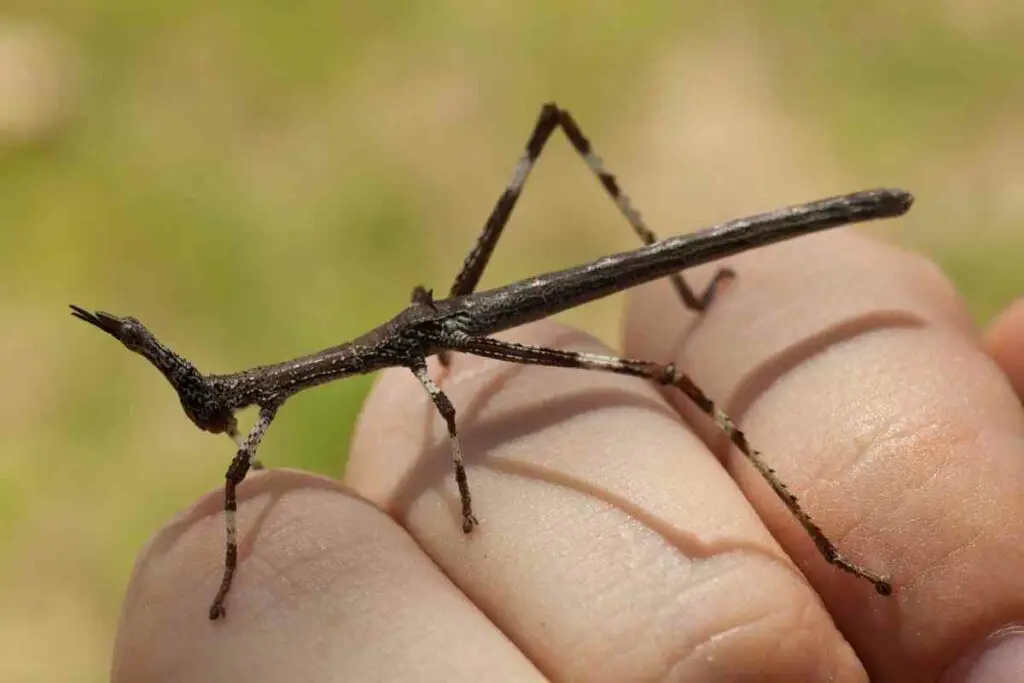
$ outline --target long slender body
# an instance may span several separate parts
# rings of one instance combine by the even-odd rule
[[[210,377],[225,390],[234,409],[255,404],[264,396],[292,394],[300,390],[352,375],[372,372],[386,367],[407,364],[404,347],[410,342],[420,342],[427,356],[442,348],[427,328],[439,326],[449,334],[459,332],[475,336],[492,334],[541,319],[691,267],[713,261],[754,248],[851,223],[901,215],[910,208],[912,196],[900,190],[878,189],[830,198],[731,221],[690,234],[671,237],[637,249],[607,256],[586,264],[521,280],[495,289],[429,302],[415,302],[393,319],[353,341],[298,358],[229,375]]]
[[[232,435],[240,446],[225,476],[226,550],[224,576],[209,612],[210,619],[222,617],[237,562],[234,491],[251,467],[259,467],[255,452],[280,407],[292,394],[324,383],[393,366],[407,366],[419,380],[447,424],[462,509],[462,528],[468,534],[476,525],[452,404],[426,371],[425,357],[460,352],[512,362],[604,371],[637,376],[680,390],[727,433],[731,440],[762,474],[814,541],[827,562],[872,583],[883,596],[892,591],[890,581],[845,559],[740,431],[688,377],[670,364],[578,353],[507,343],[488,336],[666,276],[671,278],[685,306],[703,311],[715,296],[717,284],[735,274],[722,268],[701,295],[694,294],[678,274],[680,270],[797,236],[857,222],[899,216],[909,209],[914,199],[903,190],[879,189],[834,197],[723,223],[696,233],[657,241],[600,161],[570,115],[552,103],[544,107],[509,184],[496,205],[447,298],[435,301],[423,287],[414,288],[411,304],[391,320],[352,341],[288,361],[225,375],[203,375],[191,363],[159,342],[138,320],[72,306],[73,315],[107,332],[157,367],[177,392],[187,416],[203,430]],[[561,128],[646,246],[478,293],[472,293],[546,140],[555,128]],[[234,411],[252,405],[260,406],[258,420],[243,442],[238,432]]]
[[[852,223],[901,215],[910,208],[913,196],[900,190],[880,189],[835,197],[723,223],[692,234],[671,237],[638,249],[608,256],[580,266],[528,279],[451,301],[450,307],[473,312],[465,332],[476,335],[491,334],[552,315],[666,276],[684,269],[707,263],[758,247]],[[444,302],[438,302],[439,309],[444,310]]]

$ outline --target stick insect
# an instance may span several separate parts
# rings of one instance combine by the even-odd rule
[[[262,467],[255,456],[261,440],[284,402],[295,393],[321,384],[390,367],[406,367],[416,376],[447,426],[461,507],[462,531],[469,533],[477,526],[452,403],[427,373],[426,358],[436,354],[444,364],[453,351],[507,362],[602,371],[639,377],[680,391],[719,426],[768,483],[812,539],[826,562],[870,582],[880,595],[892,594],[890,579],[853,563],[834,545],[744,435],[686,374],[670,364],[536,347],[502,341],[491,335],[663,277],[670,277],[685,307],[702,312],[711,304],[721,283],[735,276],[732,270],[721,268],[701,294],[694,293],[678,273],[684,269],[786,239],[847,224],[903,215],[914,201],[909,193],[894,189],[877,189],[829,198],[723,223],[692,234],[657,240],[590,145],[572,116],[552,102],[544,105],[508,185],[499,198],[445,299],[434,299],[430,290],[414,287],[410,305],[387,322],[352,341],[288,361],[225,375],[206,375],[162,343],[139,320],[71,305],[72,315],[108,333],[155,366],[176,390],[187,417],[203,431],[229,434],[239,446],[225,476],[224,499],[226,542],[222,581],[208,611],[211,621],[222,617],[237,565],[236,520],[236,489],[250,470]],[[543,274],[486,291],[474,292],[544,144],[559,127],[596,177],[645,246],[556,272]],[[258,418],[244,440],[238,430],[235,411],[257,405]]]

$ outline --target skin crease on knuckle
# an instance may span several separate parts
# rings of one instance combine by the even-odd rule
[[[385,372],[367,403],[354,440],[346,483],[394,515],[441,568],[540,669],[556,680],[620,681],[625,680],[866,680],[862,668],[815,595],[777,547],[718,462],[678,420],[650,384],[633,378],[575,370],[517,366],[456,355],[448,372],[431,367],[455,405],[480,527],[467,537],[460,532],[445,431],[408,372]],[[514,341],[596,352],[601,348],[581,335],[548,322],[516,330]],[[777,627],[787,633],[783,647],[773,633]]]
[[[924,259],[851,233],[817,236],[729,261],[745,277],[720,299],[720,307],[698,322],[660,317],[656,334],[647,322],[672,299],[666,287],[647,287],[629,299],[626,350],[629,354],[673,359],[740,421],[741,426],[843,551],[894,576],[895,594],[884,602],[826,565],[749,466],[731,452],[723,460],[763,518],[821,595],[836,622],[861,657],[873,681],[934,681],[958,658],[1000,627],[1024,620],[1024,557],[1018,541],[1024,528],[1024,508],[1019,493],[1024,483],[1024,414],[1008,380],[987,355],[952,289]],[[700,434],[716,445],[716,435],[697,426]],[[699,425],[701,420],[681,405],[684,416]]]

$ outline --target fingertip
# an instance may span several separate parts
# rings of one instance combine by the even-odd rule
[[[983,338],[986,349],[1008,378],[1018,398],[1024,401],[1024,297],[1014,302],[990,323],[985,330]]]
[[[211,604],[223,571],[225,540],[222,491],[211,491],[160,529],[140,552],[125,595],[113,656],[112,680],[212,680],[231,672],[246,671],[269,652],[274,652],[281,667],[293,663],[287,646],[294,642],[291,629],[283,629],[284,638],[267,638],[276,620],[288,612],[302,612],[301,599],[311,577],[283,585],[274,569],[286,561],[284,576],[289,576],[292,562],[313,561],[325,554],[315,528],[319,518],[329,517],[359,529],[379,513],[329,480],[299,472],[277,470],[252,474],[238,489],[239,561],[234,583],[224,606],[215,616]]]
[[[211,622],[208,609],[221,577],[224,554],[224,528],[221,492],[213,492],[159,531],[140,555],[125,598],[113,655],[112,681],[158,680],[165,681],[244,680],[248,683],[288,680],[366,680],[375,676],[397,681],[422,675],[439,680],[478,680],[488,666],[501,666],[521,678],[533,668],[433,565],[405,532],[381,511],[331,480],[300,472],[275,470],[253,475],[238,489],[239,563],[223,618]],[[459,642],[470,645],[465,654],[454,646]]]

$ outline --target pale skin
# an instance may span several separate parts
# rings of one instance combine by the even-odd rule
[[[889,598],[829,566],[754,469],[689,405],[641,380],[596,372],[517,366],[456,354],[447,370],[432,361],[429,371],[455,405],[480,528],[462,534],[445,428],[416,379],[405,368],[383,372],[361,415],[343,484],[289,470],[254,473],[239,489],[240,559],[229,620],[212,624],[203,618],[223,557],[222,491],[216,490],[168,526],[143,550],[125,600],[113,663],[114,681],[487,680],[751,680],[934,681],[1001,627],[1024,620],[1024,304],[1013,305],[982,334],[973,329],[953,288],[921,257],[845,232],[808,237],[727,260],[740,274],[703,317],[685,311],[666,281],[629,293],[623,351],[631,357],[679,363],[737,421],[826,532],[851,556],[891,574],[896,592]],[[601,353],[603,348],[581,333],[544,321],[504,336],[519,342]],[[261,452],[269,467],[287,463],[287,453]],[[723,262],[690,277],[699,286]]]

